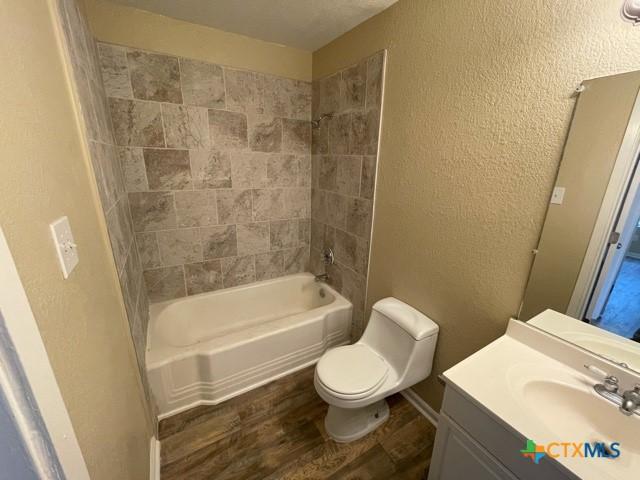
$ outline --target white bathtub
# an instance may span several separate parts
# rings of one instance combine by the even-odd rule
[[[312,274],[303,273],[151,305],[147,358],[148,378],[159,408],[159,417],[164,418],[200,404],[216,404],[316,362],[327,348],[348,343],[352,312],[351,303],[327,285],[315,282]]]

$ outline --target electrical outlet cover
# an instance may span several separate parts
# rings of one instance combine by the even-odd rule
[[[66,216],[57,220],[50,224],[51,231],[58,258],[64,278],[68,278],[70,274],[79,262],[77,247],[74,240],[68,218]]]

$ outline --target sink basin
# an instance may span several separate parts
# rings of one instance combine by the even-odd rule
[[[608,444],[619,441],[621,451],[631,451],[635,453],[640,453],[640,447],[636,439],[640,431],[640,416],[624,416],[616,406],[596,394],[553,381],[535,380],[524,384],[523,395],[527,402],[533,405],[552,405],[554,410],[553,415],[544,415],[544,409],[538,409],[535,414],[546,427],[560,438],[566,436],[566,432],[573,432],[576,438],[566,440],[575,441],[604,442]]]

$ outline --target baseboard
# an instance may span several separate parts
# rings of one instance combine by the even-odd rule
[[[438,423],[439,417],[439,413],[437,412],[429,405],[414,391],[410,387],[400,392],[403,396],[410,403],[426,418],[436,427]]]
[[[150,440],[150,480],[160,480],[160,451],[161,445],[159,441],[153,436]]]

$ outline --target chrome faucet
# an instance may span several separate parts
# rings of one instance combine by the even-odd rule
[[[333,265],[334,263],[334,254],[332,248],[326,248],[321,254],[321,259],[322,263],[326,266]],[[318,282],[322,281],[326,283],[331,279],[327,273],[323,273],[321,274],[315,275],[315,281]]]
[[[619,391],[619,381],[617,377],[607,374],[599,368],[592,365],[583,365],[590,371],[604,376],[603,383],[595,384],[593,388],[596,393],[619,407],[620,412],[627,416],[634,414],[640,416],[640,384],[636,384],[632,390],[627,390],[620,394]]]
[[[318,282],[328,282],[330,277],[329,276],[327,273],[325,273],[321,274],[315,275],[315,281]]]

